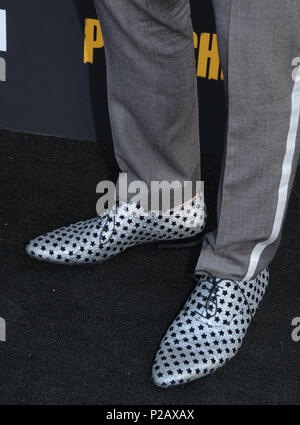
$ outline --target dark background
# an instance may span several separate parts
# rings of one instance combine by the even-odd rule
[[[292,195],[281,247],[271,265],[269,289],[245,339],[242,349],[235,359],[210,377],[173,389],[160,389],[152,383],[150,377],[152,362],[161,339],[193,287],[192,275],[201,246],[195,248],[160,250],[155,246],[136,247],[98,266],[67,267],[36,262],[24,254],[24,245],[32,237],[58,227],[94,216],[96,200],[95,187],[99,180],[114,179],[118,171],[110,145],[0,131],[0,170],[5,182],[1,189],[0,232],[1,245],[0,292],[0,313],[7,321],[7,342],[0,344],[0,404],[259,404],[300,404],[300,343],[292,342],[292,319],[300,316],[300,269],[299,254],[300,222],[300,179],[298,174]],[[215,227],[216,197],[220,164],[218,157],[204,154],[202,158],[203,177],[206,183],[206,198],[209,219],[206,231]]]
[[[7,82],[0,83],[1,101],[0,128],[12,129],[84,140],[97,140],[109,144],[111,137],[106,96],[105,65],[104,49],[96,49],[94,64],[83,64],[84,38],[84,26],[85,18],[97,18],[92,0],[25,0],[0,0],[0,8],[7,10],[7,53],[0,53],[7,61]],[[225,107],[222,82],[198,78],[200,102],[200,117],[201,139],[203,151],[222,154]],[[191,0],[193,24],[194,30],[198,35],[202,32],[215,33],[215,28],[212,8],[210,0]]]

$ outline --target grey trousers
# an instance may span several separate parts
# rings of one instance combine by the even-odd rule
[[[228,98],[228,124],[223,172],[220,184],[218,215],[218,229],[206,236],[197,266],[217,276],[238,280],[251,279],[271,262],[279,245],[284,219],[300,153],[299,132],[300,100],[300,78],[295,78],[297,61],[300,56],[300,0],[213,0],[216,19],[220,53],[225,79]],[[200,154],[197,87],[190,7],[188,0],[95,0],[103,32],[106,56],[109,110],[116,157],[122,171],[127,172],[130,180],[139,179],[148,183],[153,180],[200,180]]]

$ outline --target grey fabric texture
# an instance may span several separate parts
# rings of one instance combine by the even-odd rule
[[[96,0],[95,3],[101,23],[105,46],[109,110],[116,157],[122,171],[128,173],[128,181],[142,180],[148,184],[153,180],[180,181],[191,181],[200,180],[200,153],[197,86],[192,28],[189,2],[185,0]]]
[[[299,128],[294,128],[297,141],[296,148],[289,163],[284,165],[286,155],[290,152],[289,139],[293,137],[292,118],[294,126],[299,124],[299,117],[296,112],[300,102],[299,89],[292,78],[292,59],[300,56],[300,3],[296,0],[289,1],[267,0],[263,2],[256,0],[247,1],[239,0],[232,0],[230,15],[230,22],[228,56],[228,86],[229,98],[228,127],[225,165],[218,228],[215,232],[206,236],[197,268],[206,269],[212,273],[224,278],[229,276],[233,279],[242,279],[246,277],[255,247],[259,244],[266,244],[252,273],[256,275],[272,261],[279,245],[284,216],[278,218],[278,203],[286,211],[299,157]],[[216,14],[221,14],[222,2],[215,2]],[[288,174],[287,189],[282,183],[282,176]],[[286,191],[286,199],[279,198],[279,193]],[[273,233],[275,240],[271,243],[270,237]],[[279,228],[279,232],[274,232],[275,226]],[[222,40],[222,31],[218,38]]]
[[[228,96],[228,125],[223,175],[221,180],[218,229],[206,236],[197,267],[221,278],[229,278],[239,281],[245,278],[252,279],[272,261],[280,242],[281,231],[299,156],[298,130],[300,95],[299,84],[292,80],[292,59],[300,56],[300,0],[223,0],[213,0],[218,37]],[[116,158],[123,172],[128,172],[129,180],[140,179],[148,183],[152,180],[198,180],[200,173],[198,106],[190,8],[188,0],[95,0],[103,31],[107,64],[108,99]]]

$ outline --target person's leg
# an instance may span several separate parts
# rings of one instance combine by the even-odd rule
[[[94,0],[103,32],[107,71],[108,100],[114,147],[117,160],[122,171],[128,174],[129,182],[136,179],[144,181],[149,185],[151,181],[193,181],[200,180],[200,155],[197,88],[195,68],[195,58],[189,0]]]
[[[194,183],[200,179],[200,155],[197,89],[193,40],[189,0],[95,0],[104,38],[107,68],[108,100],[114,146],[117,159],[123,173],[128,173],[128,183],[139,179],[149,186],[151,181],[178,182],[182,196],[181,186],[186,181]],[[192,202],[192,198],[197,195],[195,187],[182,210],[169,213],[164,210],[158,216],[136,201],[120,198],[116,211],[112,208],[105,217],[98,217],[55,230],[32,240],[26,247],[26,253],[35,259],[63,264],[79,264],[100,263],[134,245],[163,240],[179,240],[196,236],[202,232],[205,222],[203,192]],[[151,209],[161,210],[158,201]],[[183,188],[191,189],[189,184]]]
[[[229,40],[228,68],[229,108],[225,169],[221,189],[218,229],[206,237],[197,267],[219,277],[231,278],[237,280],[251,280],[270,263],[279,245],[282,226],[299,158],[300,149],[299,142],[300,84],[292,79],[292,60],[300,55],[300,3],[296,0],[283,1],[279,0],[253,1],[231,0],[230,31],[228,39],[220,24],[219,41],[222,52],[223,41]],[[218,23],[223,12],[223,1],[214,0],[214,4]]]
[[[169,328],[157,352],[153,367],[153,379],[158,386],[172,386],[188,382],[211,374],[235,356],[242,344],[243,339],[263,297],[269,280],[268,266],[278,247],[285,214],[299,158],[300,68],[295,73],[295,66],[300,63],[300,4],[298,0],[250,0],[214,0],[221,55],[226,73],[225,80],[228,84],[228,124],[225,163],[219,194],[219,221],[217,231],[207,235],[197,266],[195,277],[197,285],[184,307]]]

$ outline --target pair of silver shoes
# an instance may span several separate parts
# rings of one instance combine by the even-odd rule
[[[254,315],[264,295],[269,279],[269,273],[266,268],[254,280],[245,282],[236,282],[229,279],[219,279],[204,272],[196,272],[195,277],[197,283],[194,291],[177,317],[168,330],[159,347],[152,369],[152,377],[155,384],[162,387],[169,387],[185,383],[209,375],[221,367],[236,355]],[[38,260],[68,265],[101,263],[133,246],[146,243],[181,240],[197,237],[204,229],[206,218],[205,206],[202,195],[190,204],[169,212],[160,214],[145,211],[134,203],[123,203],[103,217],[98,217],[58,229],[33,239],[26,247],[26,254]]]

